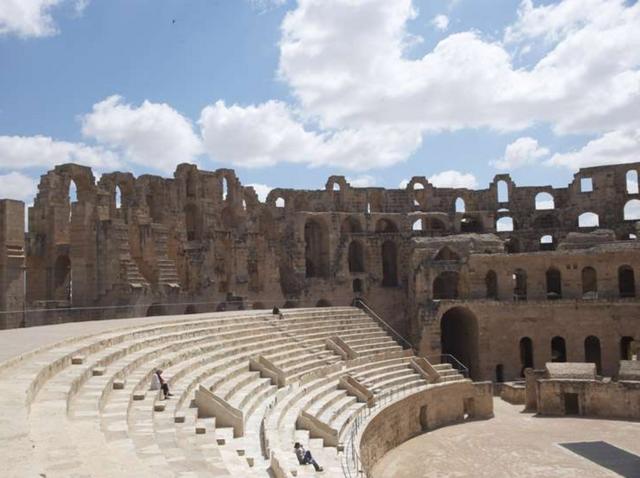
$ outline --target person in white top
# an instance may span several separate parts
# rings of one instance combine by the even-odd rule
[[[161,374],[163,370],[157,369],[152,376],[150,390],[157,390],[162,389],[165,400],[166,399],[174,394],[169,393],[169,386],[163,378]]]

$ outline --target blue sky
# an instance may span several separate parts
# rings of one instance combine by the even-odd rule
[[[578,167],[640,160],[640,5],[622,0],[393,0],[0,0],[0,197],[13,197],[30,202],[38,176],[60,162],[72,161],[91,165],[97,173],[118,170],[169,175],[179,162],[196,161],[203,169],[235,168],[243,183],[274,187],[321,188],[330,174],[344,174],[355,184],[394,187],[414,175],[428,176],[436,186],[486,187],[496,173],[509,172],[518,184],[566,185]]]

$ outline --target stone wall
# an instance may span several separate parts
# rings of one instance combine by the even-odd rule
[[[380,410],[368,421],[359,441],[360,458],[365,471],[370,472],[376,462],[380,460],[384,454],[408,440],[430,430],[472,419],[485,419],[493,417],[493,407],[492,388],[490,383],[473,383],[468,381],[434,385],[429,388],[406,397]]]

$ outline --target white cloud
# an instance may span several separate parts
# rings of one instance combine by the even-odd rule
[[[449,24],[449,20],[448,16],[443,14],[439,14],[432,19],[432,24],[437,30],[442,31],[446,31],[448,28]]]
[[[82,116],[82,131],[85,136],[93,138],[99,142],[121,151],[124,157],[128,161],[165,172],[173,171],[176,165],[183,162],[193,162],[196,156],[201,153],[201,140],[194,132],[190,121],[168,105],[144,101],[138,108],[124,102],[120,96],[114,95],[94,105],[92,112]]]
[[[27,202],[32,200],[36,193],[37,189],[37,183],[35,179],[27,176],[19,172],[14,171],[7,174],[0,175],[0,191],[2,191],[2,198],[14,199]]]
[[[51,167],[63,163],[74,162],[100,169],[118,168],[121,164],[116,154],[103,148],[88,146],[84,144],[58,141],[46,136],[0,136],[0,169],[25,169],[33,167]]]
[[[273,8],[279,7],[285,4],[288,0],[248,0],[249,4],[255,9],[261,12],[264,12]]]
[[[478,185],[477,180],[473,174],[469,173],[464,173],[454,170],[448,170],[433,175],[428,178],[429,182],[436,187],[447,188],[465,188],[472,189],[477,188]]]
[[[392,165],[407,158],[421,143],[421,137],[418,131],[387,126],[375,126],[318,133],[306,128],[300,118],[284,103],[277,101],[243,107],[238,105],[227,106],[222,100],[203,109],[199,122],[205,150],[215,159],[246,167],[265,167],[281,162],[308,164],[312,166],[327,165],[339,166],[348,169],[367,169]]]
[[[544,157],[549,155],[549,149],[539,145],[538,141],[530,137],[521,137],[505,147],[505,153],[503,158],[499,160],[491,162],[492,165],[501,170],[513,170],[521,167],[538,164],[539,160]]]
[[[16,35],[23,38],[32,37],[44,37],[53,35],[57,33],[57,29],[54,21],[51,15],[51,10],[65,3],[74,3],[76,12],[80,13],[86,6],[89,0],[0,0],[0,35]]]
[[[398,186],[399,189],[406,189],[406,188],[408,185],[410,180],[408,179],[404,179],[402,180],[401,180]]]
[[[353,187],[362,188],[371,187],[375,186],[376,180],[375,176],[369,175],[361,175],[356,177],[347,177],[346,179],[349,184]]]
[[[584,167],[635,162],[640,160],[640,130],[630,130],[626,131],[615,131],[607,133],[589,142],[580,149],[565,153],[558,153],[553,155],[546,163],[547,165],[564,167],[574,170]]]
[[[247,186],[253,187],[258,197],[258,198],[261,202],[265,202],[267,197],[269,193],[273,188],[269,186],[262,184],[255,183],[253,184],[248,184]]]

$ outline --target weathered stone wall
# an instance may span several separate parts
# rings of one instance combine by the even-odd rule
[[[493,401],[491,383],[473,383],[465,381],[455,383],[434,385],[423,391],[415,393],[380,410],[367,424],[360,438],[360,458],[365,471],[370,472],[375,463],[381,459],[384,454],[408,440],[428,431],[468,419],[484,419],[493,417]]]
[[[24,303],[24,279],[25,271],[24,234],[24,205],[21,201],[7,200],[0,200],[0,329],[19,327],[23,317],[22,310]]]

